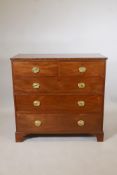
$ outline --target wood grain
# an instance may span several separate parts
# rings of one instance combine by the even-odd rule
[[[108,58],[100,54],[96,53],[97,54],[93,53],[95,54],[91,53],[90,54],[88,53],[83,54],[85,53],[78,54],[80,53],[75,53],[77,54],[18,54],[12,57],[11,60],[24,61],[30,60],[31,61],[45,61],[56,60],[56,61],[58,60],[63,61],[61,60],[66,61],[64,60],[69,61],[69,60],[71,61],[73,60],[78,61],[78,59],[82,61],[86,60],[87,58],[89,62],[90,60],[94,59],[92,60],[105,60]]]
[[[29,78],[26,77],[18,79],[16,78],[14,79],[15,85],[14,83],[15,94],[20,93],[56,93],[69,93],[86,94],[103,94],[104,85],[103,84],[103,78],[95,77],[87,77],[83,78],[79,77],[73,77],[71,80],[70,77],[63,77],[59,78],[59,82],[57,78],[58,77],[49,77]],[[78,83],[83,83],[81,82],[85,83],[85,88],[81,89],[78,87]],[[39,85],[40,85],[38,89],[34,89],[32,85],[34,84],[32,83],[39,83]]]
[[[17,77],[23,77],[27,76],[31,77],[30,76],[34,77],[47,76],[56,76],[57,74],[57,66],[56,62],[32,62],[26,61],[28,62],[19,62],[15,61],[17,62],[13,62],[13,68],[15,73],[14,76]],[[35,67],[39,67],[40,71],[37,73],[36,74],[32,72],[32,68]]]
[[[14,104],[15,108],[16,130],[15,136],[17,142],[23,141],[27,135],[32,134],[71,134],[77,135],[80,134],[89,134],[97,136],[97,141],[103,141],[104,135],[103,129],[104,107],[104,94],[105,84],[106,62],[107,57],[105,57],[99,54],[38,54],[19,54],[11,58],[12,68],[13,84]],[[77,120],[81,120],[85,121],[85,125],[82,128],[77,125]],[[34,107],[32,103],[36,100],[40,101],[40,107]],[[36,127],[34,124],[35,120],[40,120],[42,123],[40,127]],[[85,101],[85,107],[79,107],[77,103],[79,101]],[[39,83],[40,85],[39,89],[34,89],[32,86],[33,83]],[[78,83],[82,83],[80,82],[85,83],[85,88],[82,89],[78,88]],[[39,67],[39,73],[33,73],[32,70],[33,67]],[[86,72],[83,73],[79,72],[79,67],[86,67]]]
[[[102,110],[102,96],[90,96],[66,95],[29,95],[17,95],[15,96],[16,102],[16,110],[19,112],[23,112],[42,113],[50,113],[73,112],[77,113],[94,112],[101,112]],[[79,107],[77,103],[79,101],[85,101],[85,106],[83,107]],[[40,101],[40,106],[37,107],[33,106],[33,102],[35,101]]]
[[[99,76],[104,77],[104,71],[105,61],[101,60],[103,61],[91,61],[93,62],[89,61],[91,62],[87,61],[83,62],[82,61],[76,62],[61,62],[60,65],[60,75],[63,76],[81,76],[85,77],[90,76]],[[79,73],[79,68],[82,67],[86,67],[86,72],[81,73],[80,71]]]
[[[91,133],[98,133],[101,129],[101,116],[98,114],[71,114],[71,116],[68,112],[68,114],[17,114],[17,131],[19,132],[38,133],[48,134],[49,133]],[[43,123],[39,126],[41,127],[36,127],[34,122],[38,120],[42,122]],[[80,120],[82,120],[85,122],[84,126],[78,126],[77,122]]]

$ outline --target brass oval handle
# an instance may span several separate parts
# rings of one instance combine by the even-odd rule
[[[86,72],[87,68],[86,70],[86,67],[82,66],[83,67],[79,67],[79,72],[82,73]]]
[[[78,101],[77,103],[79,107],[84,107],[85,105],[85,101]]]
[[[32,70],[33,73],[38,73],[40,71],[39,67],[33,67]]]
[[[40,106],[40,101],[34,101],[33,104],[33,106],[37,107]]]
[[[80,120],[78,121],[77,122],[78,126],[81,126],[79,127],[84,126],[85,122],[86,121]]]
[[[36,127],[40,127],[42,123],[40,120],[36,120],[34,123],[34,124]]]
[[[35,90],[36,89],[40,88],[40,84],[38,83],[33,83],[32,86]]]
[[[78,83],[78,87],[82,89],[85,88],[85,83],[81,82],[82,83]]]

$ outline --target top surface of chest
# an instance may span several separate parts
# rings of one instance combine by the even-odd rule
[[[18,60],[27,61],[29,59],[33,61],[39,61],[43,60],[42,61],[46,60],[51,61],[52,59],[52,61],[56,60],[57,61],[61,60],[62,62],[62,60],[66,61],[64,60],[69,61],[78,61],[93,60],[91,59],[96,60],[101,60],[106,59],[108,58],[100,54],[19,54],[11,58],[13,60]]]

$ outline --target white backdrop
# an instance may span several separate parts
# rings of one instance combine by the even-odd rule
[[[1,109],[7,110],[13,108],[12,88],[11,75],[11,69],[10,62],[9,58],[18,53],[101,53],[109,58],[107,66],[106,96],[106,104],[116,105],[117,101],[117,45],[117,0],[0,0],[0,103]]]
[[[60,174],[75,175],[79,174],[96,175],[102,174],[105,175],[117,175],[117,110],[116,106],[117,102],[117,0],[0,0],[0,175],[15,175],[13,174],[22,175],[36,175],[41,174],[56,175]],[[13,109],[12,80],[11,73],[10,57],[18,53],[101,53],[109,58],[107,66],[106,96],[105,105],[105,119],[104,123],[105,141],[102,143],[93,142],[94,138],[73,137],[63,138],[40,137],[29,139],[22,143],[15,143],[15,123]]]

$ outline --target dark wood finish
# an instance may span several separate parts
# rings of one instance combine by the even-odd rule
[[[26,132],[30,134],[33,133],[37,133],[37,132],[41,134],[43,133],[47,134],[46,133],[52,134],[53,132],[57,134],[60,133],[60,134],[65,133],[72,133],[70,134],[77,133],[89,133],[91,134],[100,132],[101,128],[101,119],[99,114],[71,114],[71,116],[68,112],[68,114],[29,114],[17,114],[17,128],[19,132]],[[39,126],[41,127],[35,127],[34,121],[39,120],[43,123]],[[77,122],[82,119],[85,123],[84,126],[78,126]],[[94,118],[91,120],[89,120],[89,118]]]
[[[81,76],[85,77],[90,76],[102,76],[103,78],[104,74],[104,70],[105,62],[103,61],[97,61],[99,62],[93,61],[89,61],[81,62],[83,61],[76,62],[72,62],[73,61],[69,62],[61,62],[60,65],[60,75],[63,76]],[[82,72],[84,73],[78,71],[79,67],[83,67],[82,66],[87,68],[86,72]]]
[[[30,76],[34,77],[33,76],[39,77],[38,76],[40,77],[41,76],[56,76],[57,74],[57,63],[55,62],[34,62],[36,61],[32,62],[27,62],[29,61],[25,62],[27,61],[23,62],[13,62],[13,65],[15,73],[14,76],[19,77]],[[40,71],[38,73],[34,74],[32,71],[33,66],[34,67],[39,67]]]
[[[15,107],[16,127],[16,141],[19,142],[24,140],[26,135],[33,134],[65,134],[69,135],[88,134],[94,135],[97,137],[97,141],[103,141],[103,122],[104,100],[105,73],[106,69],[106,60],[107,58],[99,54],[73,54],[65,55],[67,54],[34,55],[20,54],[12,58],[11,57],[12,65],[13,83],[14,103]],[[31,71],[34,66],[39,67],[39,72],[35,74]],[[85,107],[80,107],[78,106],[77,101],[85,101]],[[33,101],[36,100],[40,101],[40,106],[37,107],[33,106]],[[32,86],[33,83],[39,83],[40,87],[38,89],[34,89]],[[79,67],[86,67],[86,72],[79,72]],[[77,83],[81,83],[85,83],[85,88],[79,88]],[[82,120],[85,124],[82,126],[78,126],[77,121]],[[39,127],[35,126],[35,121],[41,121],[41,125]]]
[[[25,131],[26,132],[29,134],[34,133],[46,134],[51,133],[72,133],[70,134],[77,133],[84,133],[84,134],[88,133],[92,134],[95,132],[100,132],[101,128],[101,119],[99,114],[72,114],[70,115],[69,113],[64,115],[65,114],[17,114],[17,130],[21,132]],[[34,123],[36,120],[40,120],[42,123],[40,127],[36,127]],[[85,123],[84,126],[78,126],[77,122],[82,119]],[[90,117],[90,121],[89,119]]]
[[[26,134],[23,132],[16,132],[15,135],[16,142],[20,142],[24,141],[25,137]]]
[[[14,87],[16,95],[18,93],[38,93],[40,94],[45,93],[73,93],[87,95],[87,94],[96,95],[96,94],[103,95],[104,84],[103,83],[103,78],[97,77],[94,78],[90,77],[80,78],[82,77],[74,77],[69,81],[70,78],[68,77],[63,77],[58,81],[57,77],[51,77],[29,78],[26,77],[22,78],[17,78],[13,81],[15,81]],[[32,85],[33,85],[34,82],[39,83],[40,87],[38,89],[34,89]],[[81,82],[85,83],[85,88],[81,88],[81,90],[78,86],[78,83],[82,83]]]
[[[98,142],[102,142],[104,138],[104,133],[102,132],[103,133],[99,133],[95,136],[97,136],[97,140]]]
[[[26,112],[39,113],[61,113],[72,112],[77,113],[101,112],[102,110],[102,96],[88,96],[66,95],[50,95],[44,96],[40,95],[36,94],[38,95],[17,95],[15,96],[16,102],[16,108],[17,112],[22,113]],[[85,101],[85,106],[83,107],[79,107],[77,103],[79,101],[83,101],[81,100]],[[33,102],[36,100],[36,101],[40,101],[40,106],[33,106]]]
[[[69,61],[78,61],[78,59],[81,61],[86,61],[88,58],[88,62],[89,61],[93,59],[98,60],[102,59],[100,60],[104,60],[108,58],[100,54],[18,54],[11,58],[12,60],[23,61],[21,60],[26,61],[27,61],[27,59],[31,61],[31,60],[34,61],[34,60],[37,61],[35,60],[40,61],[48,61],[48,58],[50,62],[52,60]]]

